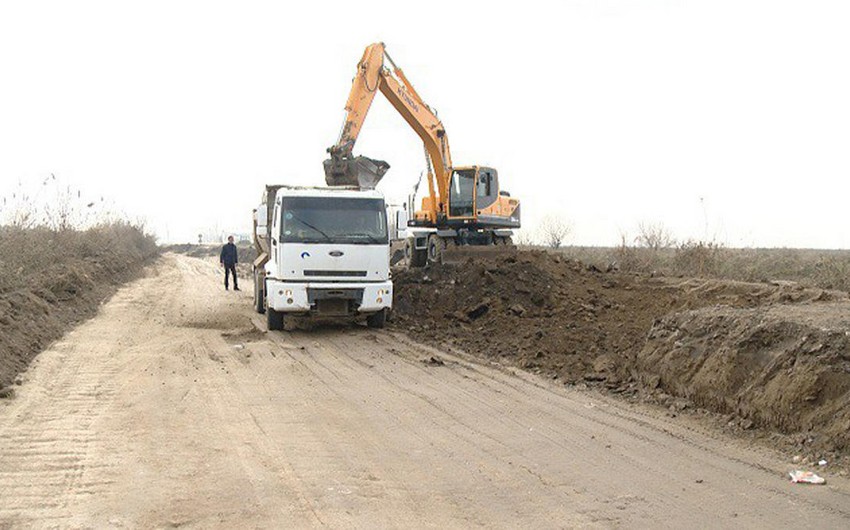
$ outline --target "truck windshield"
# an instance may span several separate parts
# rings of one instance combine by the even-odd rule
[[[281,241],[286,242],[349,244],[387,244],[388,240],[384,200],[379,199],[336,198],[332,197],[285,197],[283,201]]]

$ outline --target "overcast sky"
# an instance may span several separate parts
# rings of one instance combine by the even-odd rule
[[[3,2],[0,6],[0,194],[53,173],[88,194],[109,197],[131,216],[143,216],[162,240],[187,241],[212,228],[248,232],[251,212],[265,183],[322,184],[325,149],[336,141],[352,76],[365,45],[380,40],[446,125],[456,165],[487,164],[498,168],[503,187],[522,200],[524,224],[533,229],[545,214],[559,214],[573,225],[570,243],[611,245],[642,221],[663,223],[679,238],[712,238],[731,246],[850,247],[850,62],[850,1],[699,1],[454,2],[226,2]],[[390,200],[402,202],[425,166],[420,140],[378,95],[354,152],[386,160],[393,166],[380,186]]]

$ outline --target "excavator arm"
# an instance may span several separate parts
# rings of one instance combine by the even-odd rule
[[[417,134],[423,142],[429,164],[428,179],[430,195],[425,210],[432,223],[436,221],[438,214],[446,212],[446,204],[452,165],[448,140],[445,129],[433,110],[424,102],[402,72],[387,54],[383,43],[376,43],[367,47],[360,61],[345,108],[346,114],[337,144],[327,149],[331,156],[324,164],[328,185],[353,185],[369,188],[374,187],[390,167],[384,162],[370,159],[362,156],[353,157],[353,148],[376,93],[380,91]]]

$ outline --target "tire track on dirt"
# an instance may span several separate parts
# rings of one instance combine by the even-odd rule
[[[673,485],[672,491],[692,487],[695,481],[682,476],[715,474],[725,476],[724,483],[751,482],[753,470],[761,473],[758,482],[762,489],[791,503],[800,503],[799,492],[788,490],[786,480],[777,481],[776,477],[786,477],[786,472],[775,465],[767,465],[750,453],[748,459],[738,455],[741,451],[734,451],[735,441],[719,433],[698,429],[660,417],[640,406],[632,407],[596,393],[579,393],[558,387],[543,379],[537,379],[529,374],[517,375],[514,369],[486,368],[459,352],[454,353],[461,355],[453,360],[479,375],[482,385],[501,395],[515,393],[513,401],[524,403],[543,415],[544,428],[535,430],[549,432],[551,440],[565,450],[579,448],[588,454],[599,450],[600,441],[622,437],[644,444],[640,452],[637,445],[618,446],[625,451],[614,455],[624,460],[618,465],[633,467],[636,474],[658,474],[664,472],[647,452],[678,456],[685,463],[663,477],[663,482]],[[812,496],[811,501],[822,509],[850,519],[850,493],[838,490],[826,496]],[[423,352],[422,357],[438,354],[446,358],[447,354],[402,338],[406,347]],[[564,421],[564,408],[552,408],[561,400],[567,405],[570,416],[583,422]],[[383,335],[385,345],[398,349],[398,343]],[[480,399],[487,393],[469,392],[468,399]],[[570,443],[557,444],[561,437]],[[599,403],[584,410],[588,403]],[[415,360],[405,357],[407,361],[417,365]],[[587,442],[591,439],[597,440],[593,445]],[[605,477],[596,477],[602,483]]]

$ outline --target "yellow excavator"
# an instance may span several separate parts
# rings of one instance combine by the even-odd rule
[[[443,261],[448,252],[460,247],[468,248],[511,244],[512,229],[520,228],[520,202],[505,191],[500,190],[498,173],[495,168],[477,165],[453,167],[446,129],[434,112],[422,99],[402,71],[389,56],[383,43],[374,43],[367,47],[359,63],[345,108],[346,114],[338,141],[328,149],[331,157],[323,162],[327,184],[331,186],[356,186],[362,188],[374,188],[390,167],[386,162],[352,154],[354,145],[376,93],[380,91],[423,141],[426,157],[428,193],[421,201],[421,209],[409,216],[405,256],[412,267]]]

